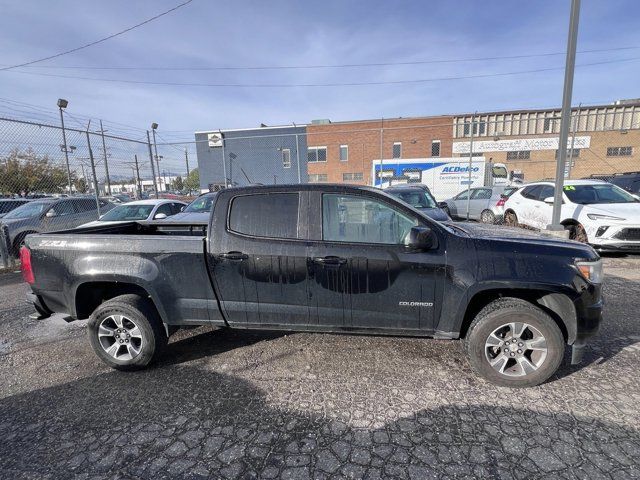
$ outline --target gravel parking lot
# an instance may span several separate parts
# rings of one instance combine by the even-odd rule
[[[606,308],[604,324],[580,367],[564,366],[556,377],[539,387],[519,391],[495,387],[472,375],[459,342],[416,339],[315,334],[241,333],[202,328],[177,333],[161,363],[148,371],[123,374],[104,367],[90,349],[82,322],[67,324],[58,316],[42,321],[30,320],[31,307],[23,302],[27,287],[16,273],[0,275],[0,478],[409,478],[476,477],[513,478],[640,478],[640,312],[640,257],[606,258]]]

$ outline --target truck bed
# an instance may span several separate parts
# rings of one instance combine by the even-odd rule
[[[201,324],[205,322],[224,324],[209,278],[206,262],[206,224],[180,223],[160,225],[156,223],[131,222],[122,224],[83,228],[37,235],[27,237],[26,244],[31,251],[32,263],[37,274],[37,288],[34,292],[49,310],[64,311],[65,304],[72,307],[69,313],[74,318],[87,318],[104,293],[102,289],[115,282],[122,287],[135,285],[148,294],[154,301],[164,322],[169,325]]]

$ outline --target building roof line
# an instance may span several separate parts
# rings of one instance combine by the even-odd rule
[[[200,131],[193,132],[196,134],[200,134],[217,133],[221,132],[224,133],[228,132],[249,131],[257,131],[278,129],[291,128],[303,128],[307,126],[307,124],[290,124],[286,125],[269,126],[259,127],[242,128],[228,129],[216,129]]]

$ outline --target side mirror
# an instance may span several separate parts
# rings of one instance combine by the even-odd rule
[[[48,210],[45,216],[48,218],[52,218],[57,216],[56,212],[53,210]]]
[[[544,199],[544,203],[551,205],[553,205],[554,201],[554,197],[548,197]]]
[[[438,202],[437,204],[438,208],[442,209],[447,208],[448,208],[448,206],[447,202]]]
[[[183,205],[180,209],[180,212],[184,211],[186,207],[184,206]]]
[[[154,216],[154,220],[159,220],[167,218],[167,215],[164,213],[158,213]]]
[[[417,227],[412,227],[409,233],[408,243],[408,247],[417,250],[429,250],[433,248],[437,245],[437,239],[431,228],[426,227],[422,227],[416,226]]]

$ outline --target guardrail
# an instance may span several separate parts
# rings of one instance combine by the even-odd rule
[[[0,268],[14,268],[16,263],[11,250],[10,243],[10,239],[8,229],[5,225],[0,225]]]

